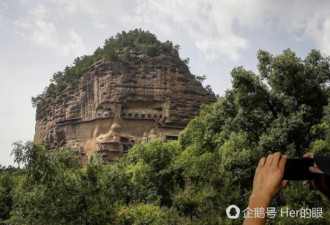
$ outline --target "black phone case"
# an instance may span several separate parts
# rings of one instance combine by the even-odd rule
[[[309,171],[309,167],[314,165],[314,159],[309,158],[306,158],[302,159],[287,159],[286,165],[285,166],[285,170],[283,178],[283,180],[313,180],[314,176],[314,174],[313,173]]]

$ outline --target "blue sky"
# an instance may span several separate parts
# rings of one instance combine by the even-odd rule
[[[237,65],[256,72],[257,63],[256,54],[259,49],[266,50],[275,55],[281,53],[284,49],[291,48],[299,57],[304,58],[311,49],[318,49],[325,55],[330,55],[330,1],[294,0],[289,1],[279,0],[161,0],[45,0],[0,0],[0,113],[1,123],[0,148],[0,164],[5,165],[14,164],[10,155],[12,142],[19,140],[25,141],[33,139],[35,124],[35,112],[30,103],[31,96],[41,93],[54,73],[71,64],[75,57],[92,53],[99,46],[103,46],[104,40],[124,30],[139,28],[151,31],[162,41],[169,40],[181,46],[181,58],[190,57],[190,69],[193,74],[208,76],[205,84],[210,84],[215,92],[222,95],[226,89],[231,88],[230,79],[230,71]]]

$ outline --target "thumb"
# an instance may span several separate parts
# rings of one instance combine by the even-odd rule
[[[282,189],[287,185],[288,181],[289,180],[283,180],[281,183],[281,189]]]
[[[315,173],[324,174],[319,168],[312,166],[309,167],[310,172]]]

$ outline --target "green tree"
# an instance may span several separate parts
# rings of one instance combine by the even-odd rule
[[[119,210],[117,219],[116,220],[115,224],[123,224],[146,225],[144,224],[152,225],[167,224],[166,215],[159,207],[151,205],[143,204],[138,204],[140,205],[132,206],[127,206],[129,207],[124,206]]]
[[[145,202],[158,205],[171,207],[172,203],[171,194],[174,190],[175,185],[181,182],[180,174],[172,167],[172,163],[179,154],[180,152],[180,147],[177,142],[173,141],[165,143],[159,140],[154,140],[145,145],[139,144],[141,143],[136,144],[124,158],[123,161],[125,162],[127,170],[131,177],[131,181],[134,187],[131,202]]]
[[[227,223],[224,213],[225,208],[232,202],[243,207],[247,206],[247,202],[252,186],[253,174],[259,158],[273,152],[279,151],[292,157],[301,157],[305,153],[317,148],[328,149],[325,129],[328,125],[324,122],[324,108],[328,103],[328,84],[330,77],[329,58],[323,58],[319,52],[312,50],[304,60],[299,59],[291,50],[285,50],[282,55],[274,56],[264,51],[259,51],[258,56],[259,63],[258,65],[260,76],[241,67],[232,69],[232,88],[212,106],[205,106],[200,115],[189,123],[185,130],[180,133],[179,140],[180,144],[184,150],[176,162],[176,166],[182,170],[185,178],[185,186],[181,193],[187,193],[192,189],[194,194],[202,190],[206,185],[210,185],[214,190],[218,190],[209,206],[202,206],[210,209],[202,213],[196,210],[194,216],[209,224]],[[300,183],[291,182],[290,187],[275,198],[273,202],[275,206],[294,206],[293,190],[298,190],[302,188]],[[313,204],[321,205],[328,210],[328,205],[322,196],[311,187],[312,190],[305,190],[299,201],[301,205],[313,206]]]
[[[2,222],[10,218],[10,213],[12,209],[13,205],[13,200],[12,191],[15,185],[15,180],[13,176],[14,175],[7,172],[2,172],[4,173],[0,173],[0,224],[4,224]]]

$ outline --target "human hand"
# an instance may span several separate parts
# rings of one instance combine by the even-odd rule
[[[288,180],[282,180],[284,173],[285,164],[288,156],[283,156],[278,151],[274,154],[270,154],[267,158],[261,158],[257,167],[254,178],[253,185],[253,190],[250,199],[248,207],[252,209],[257,208],[262,208],[266,209],[269,205],[271,200],[277,192],[286,186]],[[244,219],[244,225],[259,225],[265,224],[266,217],[257,217],[256,218],[254,214],[252,217],[248,217]]]
[[[314,161],[314,166],[310,166],[309,169],[312,173],[324,174],[317,166]],[[314,158],[314,154],[312,153],[307,153],[303,155],[303,158]],[[309,182],[308,180],[304,180],[303,183],[305,185]]]
[[[265,201],[270,201],[274,197],[276,193],[286,186],[288,180],[282,180],[284,174],[285,164],[288,157],[284,155],[282,156],[280,152],[277,152],[269,155],[266,160],[266,158],[261,158],[255,173],[253,184],[253,189],[251,197],[255,197],[261,199]]]

